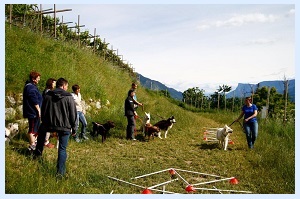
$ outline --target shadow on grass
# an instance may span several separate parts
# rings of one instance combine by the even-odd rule
[[[201,143],[203,144],[198,144],[195,146],[199,147],[200,150],[213,150],[217,149],[222,150],[219,145],[218,143]],[[231,146],[233,145],[228,145],[227,149],[228,151],[239,150],[245,150],[244,148],[240,147],[236,147],[232,148]]]
[[[12,141],[9,145],[10,145],[9,148],[10,146],[12,150],[15,151],[20,154],[24,156],[32,158],[32,154],[30,150],[29,152],[28,146],[26,144]]]
[[[219,144],[217,143],[208,143],[210,144],[206,143],[201,143],[203,144],[197,144],[197,148],[198,147],[203,150],[209,150],[218,149],[219,148]]]

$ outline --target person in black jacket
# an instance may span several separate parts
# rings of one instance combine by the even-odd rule
[[[76,124],[77,112],[74,100],[71,94],[67,92],[68,86],[68,81],[63,78],[59,78],[56,83],[56,89],[48,91],[43,101],[41,113],[41,117],[42,123],[38,133],[39,133],[35,155],[36,157],[41,156],[43,151],[46,132],[57,132],[59,138],[59,142],[57,164],[57,177],[60,178],[64,176],[66,172],[66,167],[65,165],[67,157],[67,151],[66,151],[70,134],[75,130]]]
[[[134,117],[137,117],[137,113],[134,108],[134,103],[133,96],[135,95],[135,91],[133,90],[129,90],[128,93],[128,95],[125,101],[125,115],[127,118],[128,123],[126,131],[126,139],[135,140],[136,140],[134,136],[135,121]]]
[[[32,71],[31,73],[30,71],[29,79],[25,84],[23,92],[23,117],[28,119],[29,128],[28,128],[29,148],[28,148],[31,152],[35,150],[36,148],[36,143],[35,143],[38,130],[39,126],[40,126],[41,108],[42,103],[43,99],[41,94],[38,89],[37,84],[39,83],[41,75],[37,72],[36,71]]]

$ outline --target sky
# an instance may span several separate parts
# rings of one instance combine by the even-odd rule
[[[81,32],[87,31],[94,36],[94,29],[99,37],[109,43],[108,48],[116,50],[125,63],[131,64],[135,71],[153,80],[159,81],[167,86],[182,92],[189,88],[196,87],[202,89],[207,93],[211,93],[217,90],[223,84],[230,86],[235,89],[239,83],[257,83],[261,81],[291,79],[295,79],[295,4],[289,4],[102,4],[94,4],[56,4],[56,10],[71,9],[73,11],[57,13],[57,17],[66,22],[74,22],[68,25],[73,27],[80,17]],[[42,4],[43,9],[54,8],[53,4]]]
[[[296,78],[296,62],[299,63],[299,56],[296,56],[296,46],[299,50],[299,38],[297,41],[295,32],[299,29],[295,22],[295,8],[297,4],[297,0],[155,0],[124,0],[65,0],[43,0],[30,3],[41,3],[45,9],[51,7],[56,3],[56,9],[72,9],[72,12],[57,13],[58,17],[64,16],[64,22],[77,22],[79,14],[81,24],[86,26],[81,31],[89,30],[92,35],[95,27],[98,35],[112,45],[114,49],[118,49],[118,53],[134,67],[135,71],[151,79],[159,81],[179,91],[183,91],[193,87],[198,87],[208,92],[213,92],[221,85],[225,84],[235,88],[238,83],[256,83],[267,80],[282,80],[284,76],[288,79]],[[40,198],[39,194],[5,195],[5,165],[0,163],[0,198]],[[0,22],[0,55],[1,65],[4,66],[5,58],[5,27],[2,19]],[[299,183],[296,183],[295,194],[281,195],[269,195],[273,198],[298,198],[299,192]],[[29,3],[28,1],[1,0],[0,15],[4,19],[4,4],[15,3]],[[199,198],[199,195],[177,195],[164,195],[169,198]],[[0,84],[5,86],[5,67],[0,67]],[[243,194],[241,198],[265,198],[265,195],[252,194],[248,195]],[[5,163],[4,145],[0,143],[0,161]],[[82,198],[78,195],[63,194],[55,196],[59,198]],[[101,195],[101,198],[125,198],[120,195],[108,195]],[[298,129],[300,123],[296,122],[295,142],[299,141]],[[0,120],[5,122],[5,110],[0,112]],[[299,148],[296,144],[296,165],[299,165],[298,160]],[[219,198],[222,196],[213,194],[204,198]],[[5,97],[1,97],[0,104],[4,107]],[[42,198],[54,198],[49,194],[44,194]],[[141,198],[141,195],[130,195],[130,198]],[[89,198],[99,198],[99,195],[89,195]],[[4,89],[0,89],[1,95],[5,96]],[[227,196],[223,195],[223,198],[231,198],[235,195]],[[296,102],[300,99],[296,91]],[[298,170],[296,169],[296,180],[298,180]],[[296,80],[296,87],[300,84]]]

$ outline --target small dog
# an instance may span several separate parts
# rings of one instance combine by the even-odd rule
[[[219,145],[223,148],[221,149],[227,150],[227,147],[230,133],[233,133],[233,130],[229,127],[226,125],[225,124],[224,128],[220,128],[218,129],[216,135],[218,141],[219,139]]]
[[[151,136],[154,140],[154,135],[157,134],[157,136],[160,131],[160,128],[156,126],[154,126],[149,123],[148,122],[145,126],[145,137],[149,136],[148,137],[149,141]]]
[[[108,134],[110,129],[115,127],[115,126],[114,122],[110,121],[108,121],[104,124],[101,124],[96,122],[92,122],[93,126],[93,132],[92,130],[91,134],[93,137],[97,137],[99,135],[103,136],[102,137],[102,143],[106,140],[107,134]]]
[[[9,143],[11,139],[19,133],[19,127],[18,123],[9,123],[5,129],[5,142]]]
[[[175,116],[172,116],[166,120],[162,120],[153,125],[154,126],[158,127],[160,130],[164,130],[165,132],[165,136],[163,137],[167,138],[167,134],[168,132],[172,127],[175,122],[176,124],[176,121],[174,117]],[[162,139],[161,136],[161,131],[158,133],[158,137],[161,139]]]
[[[145,136],[147,135],[146,132],[146,125],[150,124],[150,112],[148,113],[145,112],[145,115],[143,121],[143,132]]]

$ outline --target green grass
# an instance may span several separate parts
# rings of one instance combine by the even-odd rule
[[[236,123],[232,125],[234,132],[231,137],[235,144],[228,147],[228,151],[220,150],[217,144],[203,141],[203,135],[204,127],[221,127],[225,124],[230,124],[240,113],[225,112],[193,113],[182,108],[163,97],[148,91],[140,86],[138,90],[138,99],[145,104],[145,111],[151,112],[151,123],[155,123],[163,117],[175,116],[177,122],[170,131],[167,139],[144,141],[140,133],[136,142],[125,140],[126,121],[123,104],[132,79],[127,73],[96,56],[86,49],[82,49],[70,44],[37,35],[27,30],[13,29],[6,28],[5,95],[16,95],[22,92],[24,83],[29,73],[33,69],[39,71],[43,76],[38,88],[43,89],[46,81],[50,77],[58,78],[63,77],[69,80],[69,85],[80,84],[82,97],[86,100],[90,98],[104,102],[108,99],[112,105],[107,108],[87,113],[88,128],[90,132],[92,120],[102,122],[109,119],[113,120],[117,125],[111,132],[105,143],[101,143],[101,139],[90,140],[83,143],[69,142],[67,165],[68,178],[57,183],[55,178],[57,153],[56,149],[45,149],[42,160],[33,160],[27,151],[26,129],[21,129],[20,135],[15,138],[5,149],[5,194],[83,194],[108,194],[113,190],[115,194],[134,193],[140,193],[142,189],[109,179],[110,176],[145,186],[150,186],[170,180],[170,174],[166,172],[137,180],[130,179],[133,177],[169,168],[177,168],[228,177],[234,176],[239,180],[239,184],[231,185],[227,181],[211,184],[220,189],[228,189],[249,191],[260,194],[295,194],[295,124],[288,124],[283,127],[279,121],[259,121],[259,136],[254,150],[248,150],[245,137],[240,126]],[[183,193],[186,184],[179,181],[166,186],[166,190]],[[183,177],[191,183],[210,179],[199,175],[190,175],[180,172]],[[143,117],[143,110],[139,107],[138,114]],[[209,194],[217,192],[205,191],[195,192]],[[141,127],[141,122],[137,119],[137,126]]]

